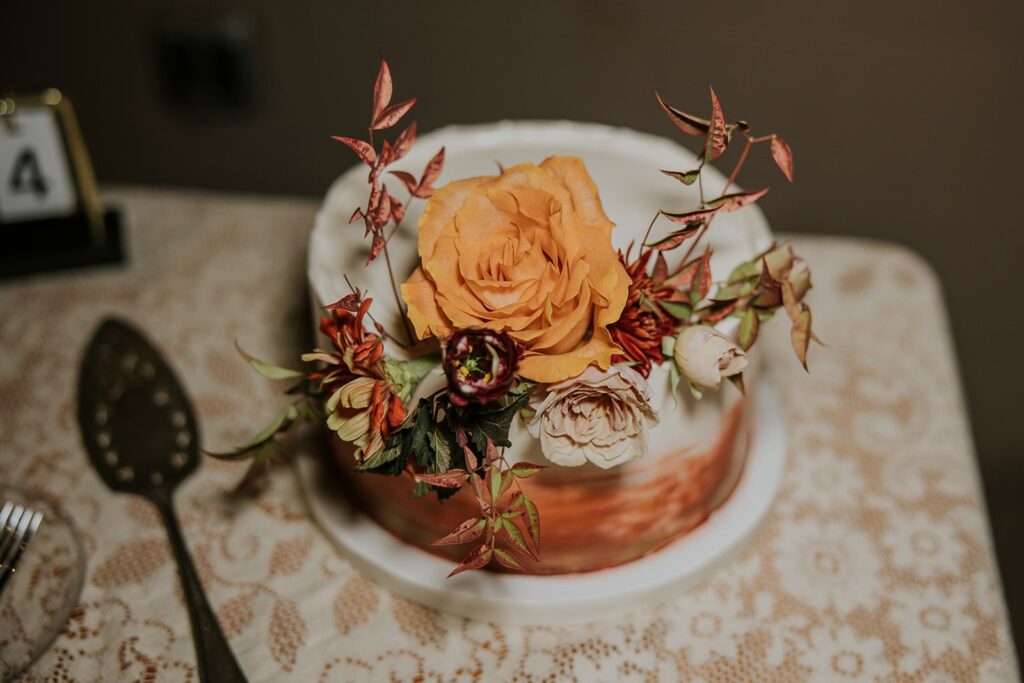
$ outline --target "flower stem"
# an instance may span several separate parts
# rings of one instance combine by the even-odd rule
[[[406,334],[409,346],[415,345],[414,334],[409,322],[399,291],[395,278],[387,242],[385,241],[383,249],[394,299],[400,315]]]

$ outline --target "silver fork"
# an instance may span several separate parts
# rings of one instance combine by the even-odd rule
[[[18,563],[24,550],[36,532],[43,518],[43,513],[10,501],[5,501],[0,509],[0,594],[11,576],[15,573]]]

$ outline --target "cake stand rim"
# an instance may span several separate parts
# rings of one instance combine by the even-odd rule
[[[577,574],[529,575],[473,571],[446,580],[454,564],[398,539],[364,514],[346,505],[342,499],[314,485],[327,479],[316,475],[324,467],[323,438],[301,438],[293,463],[311,517],[340,553],[368,578],[414,602],[457,616],[509,625],[552,625],[601,620],[613,615],[647,607],[680,594],[700,584],[742,552],[766,518],[780,486],[787,454],[786,439],[782,410],[769,377],[763,376],[753,391],[750,444],[742,472],[733,492],[701,525],[653,553],[619,566]]]

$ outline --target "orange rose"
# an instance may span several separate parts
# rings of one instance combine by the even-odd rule
[[[626,301],[630,279],[612,247],[609,235],[613,226],[602,209],[597,189],[579,157],[551,157],[538,166],[528,162],[505,170],[500,176],[471,178],[450,183],[432,195],[420,220],[418,249],[422,264],[400,288],[419,338],[446,337],[457,328],[479,327],[505,331],[525,348],[518,372],[525,378],[551,384],[578,375],[590,364],[607,370],[613,355],[620,352],[605,328],[618,319]]]

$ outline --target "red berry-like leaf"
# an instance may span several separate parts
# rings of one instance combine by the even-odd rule
[[[771,140],[771,154],[773,159],[788,181],[792,183],[794,179],[794,171],[793,158],[791,149],[787,143],[777,136],[773,136]]]
[[[452,571],[447,577],[450,578],[465,571],[473,570],[482,568],[490,562],[492,555],[491,545],[483,544],[473,549]]]
[[[689,135],[696,136],[705,136],[710,126],[710,121],[696,117],[669,106],[656,91],[656,97],[659,104],[671,121],[683,132]]]
[[[392,96],[393,85],[389,67],[385,59],[382,57],[375,83],[373,93],[373,107],[371,120],[375,121],[390,103]]]
[[[364,141],[342,136],[332,136],[332,139],[341,142],[346,145],[356,153],[360,160],[368,166],[372,166],[376,159],[376,152],[370,144]]]
[[[709,87],[712,106],[712,115],[706,136],[704,158],[709,161],[714,161],[725,153],[728,142],[728,131],[723,111],[714,89]]]
[[[383,130],[391,127],[397,124],[406,113],[413,107],[416,102],[416,98],[413,98],[391,106],[382,111],[373,122],[372,127],[373,130]]]
[[[433,542],[432,545],[438,546],[445,545],[455,545],[470,542],[479,538],[483,532],[486,525],[486,520],[482,518],[472,518],[465,521],[461,524],[452,532],[446,536]]]

